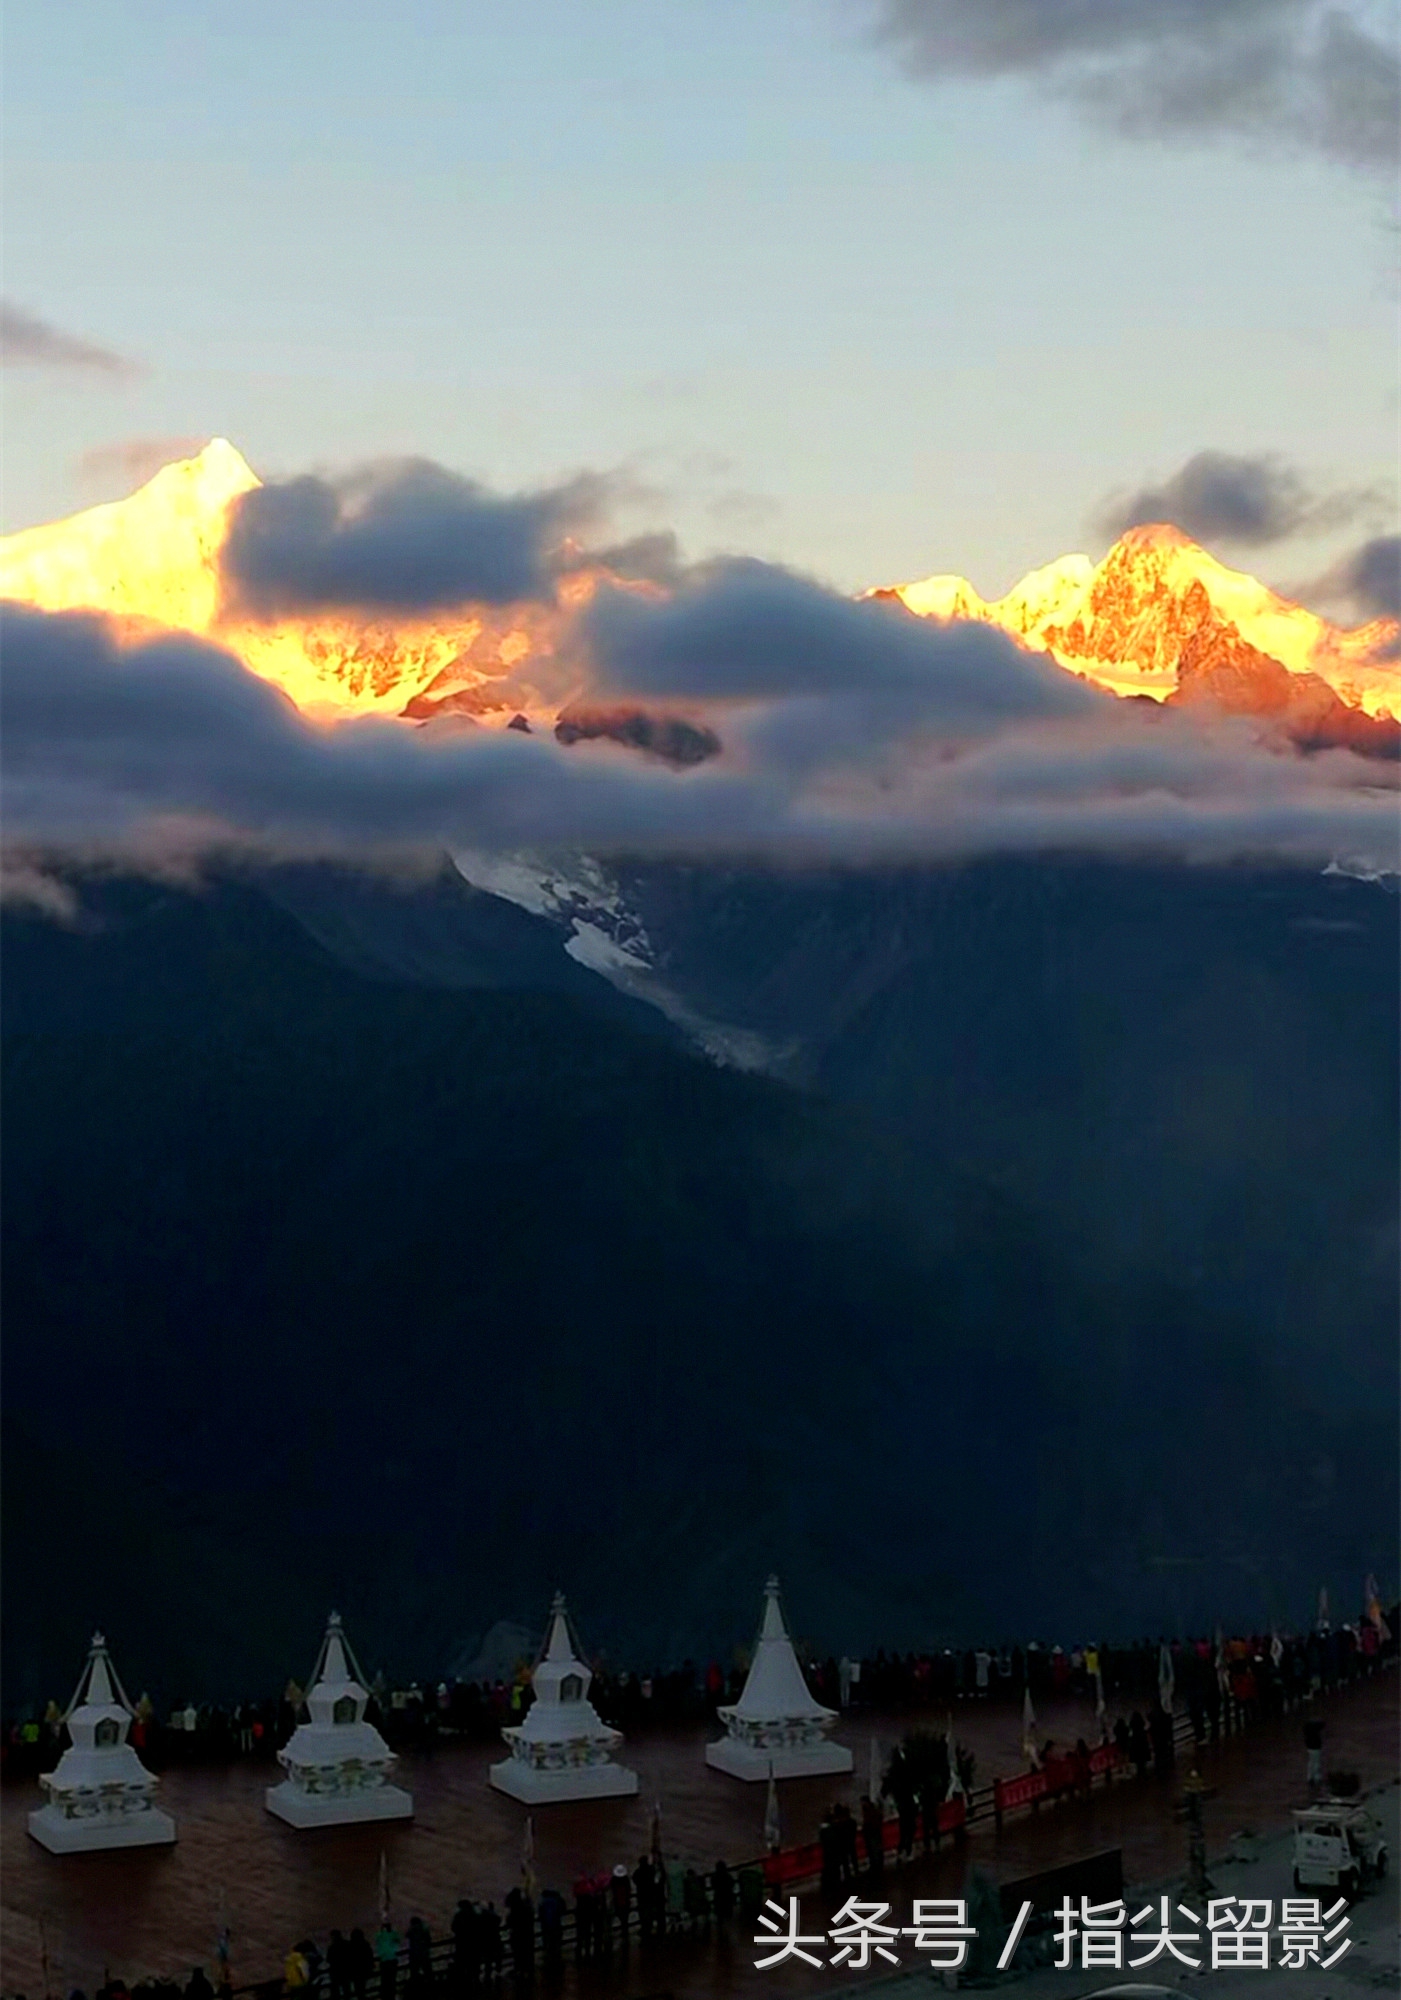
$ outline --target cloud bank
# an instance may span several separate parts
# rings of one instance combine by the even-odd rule
[[[1206,858],[1265,854],[1321,863],[1340,855],[1396,867],[1398,823],[1387,774],[1341,750],[1309,758],[1265,753],[1245,729],[1065,687],[1074,701],[1052,702],[1036,677],[1017,678],[980,632],[953,627],[918,653],[875,606],[865,651],[815,588],[785,575],[735,578],[728,568],[695,584],[672,618],[618,621],[617,604],[599,610],[585,639],[615,678],[673,690],[702,687],[713,665],[726,664],[721,696],[706,711],[723,719],[723,754],[681,772],[603,742],[560,743],[515,731],[436,734],[377,719],[318,729],[230,655],[194,639],[168,638],[122,650],[100,617],[4,607],[0,734],[9,850],[143,853],[226,849],[361,856],[446,847],[757,853],[813,859],[942,856],[1001,848],[1171,851]],[[784,667],[783,604],[799,644],[790,650],[808,668]],[[736,601],[761,607],[752,633],[740,622]],[[991,679],[986,699],[973,684],[978,661]]]
[[[1114,538],[1136,526],[1169,521],[1200,542],[1229,542],[1242,547],[1261,547],[1307,533],[1327,534],[1377,511],[1384,499],[1375,487],[1351,487],[1319,492],[1296,467],[1274,454],[1239,455],[1207,449],[1193,456],[1168,478],[1130,493],[1110,496],[1095,519],[1100,531]]]
[[[1376,618],[1401,619],[1401,534],[1392,533],[1371,538],[1333,564],[1323,575],[1298,587],[1297,595],[1303,600],[1323,604],[1337,614],[1361,624]]]
[[[1401,618],[1401,535],[1392,534],[1371,539],[1349,555],[1334,573],[1338,586],[1351,600],[1365,618],[1384,617]]]
[[[564,558],[560,544],[596,524],[609,497],[611,481],[594,474],[531,495],[500,496],[429,461],[409,460],[367,468],[334,480],[310,475],[263,485],[239,497],[222,555],[225,593],[245,613],[268,619],[317,611],[357,609],[369,612],[425,613],[469,602],[500,604],[545,597]]]
[[[1356,169],[1391,171],[1396,165],[1401,127],[1401,85],[1392,12],[1367,0],[880,0],[875,21],[878,38],[897,49],[910,73],[924,77],[1018,78],[1040,87],[1127,135],[1177,140],[1221,137],[1307,149]]]
[[[1008,718],[1083,713],[1100,698],[1039,656],[1026,653],[1002,634],[983,626],[942,627],[914,619],[900,607],[876,600],[852,601],[777,566],[747,558],[702,565],[667,600],[645,599],[610,590],[601,592],[582,619],[601,683],[621,693],[727,700],[773,700],[796,695],[891,694],[902,698],[910,715],[953,728],[981,728]]]

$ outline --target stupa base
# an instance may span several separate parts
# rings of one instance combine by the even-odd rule
[[[639,1778],[635,1772],[611,1763],[581,1766],[557,1770],[540,1770],[514,1757],[489,1768],[489,1779],[493,1787],[525,1804],[534,1805],[611,1797],[632,1797],[639,1792]]]
[[[265,1791],[265,1807],[289,1825],[301,1829],[407,1819],[414,1817],[413,1796],[398,1787],[386,1785],[360,1793],[343,1796],[308,1794],[286,1782]]]
[[[727,1737],[706,1745],[706,1762],[710,1767],[747,1782],[766,1782],[771,1774],[776,1779],[842,1775],[851,1773],[854,1767],[853,1753],[845,1746],[831,1742],[786,1749],[762,1750]]]
[[[69,1819],[52,1805],[29,1812],[28,1831],[48,1851],[55,1853],[102,1852],[173,1844],[177,1838],[175,1820],[158,1808],[135,1814],[99,1819]]]

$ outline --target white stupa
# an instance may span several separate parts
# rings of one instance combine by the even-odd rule
[[[817,1703],[808,1688],[784,1622],[777,1576],[770,1576],[766,1584],[764,1613],[754,1655],[742,1694],[735,1705],[717,1710],[728,1734],[706,1747],[706,1761],[712,1767],[748,1781],[849,1773],[853,1768],[853,1755],[846,1747],[826,1740],[838,1714]]]
[[[635,1795],[640,1787],[637,1774],[612,1762],[612,1752],[623,1741],[621,1733],[603,1722],[587,1697],[593,1674],[581,1659],[569,1626],[563,1595],[555,1595],[545,1647],[532,1673],[534,1700],[521,1724],[501,1730],[511,1756],[490,1768],[491,1785],[526,1804]]]
[[[277,1757],[287,1778],[264,1793],[267,1809],[294,1827],[303,1828],[409,1818],[414,1814],[411,1794],[388,1782],[395,1758],[377,1729],[364,1719],[369,1696],[337,1613],[331,1613],[305,1701],[311,1720],[299,1725]]]
[[[152,1803],[159,1780],[145,1769],[127,1738],[134,1712],[115,1672],[102,1633],[95,1633],[87,1663],[65,1717],[71,1742],[54,1771],[39,1780],[49,1802],[28,1815],[28,1832],[52,1853],[69,1853],[174,1843],[176,1822]]]

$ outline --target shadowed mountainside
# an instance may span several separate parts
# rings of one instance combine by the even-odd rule
[[[9,1700],[65,1690],[93,1622],[106,1623],[132,1680],[170,1694],[279,1686],[334,1598],[369,1659],[402,1673],[439,1673],[500,1616],[536,1623],[550,1588],[568,1588],[590,1641],[632,1660],[698,1654],[750,1636],[756,1581],[776,1564],[812,1637],[842,1647],[1301,1613],[1318,1581],[1387,1566],[1394,1496],[1388,1337],[1373,1324],[1390,1265],[1363,1279],[1321,1242],[1335,1305],[1326,1365],[1313,1336],[1284,1342],[1248,1290],[1153,1255],[1092,1255],[1041,1197],[1035,1174],[991,1173],[985,1148],[953,1143],[978,1092],[999,1145],[1009,1145],[1017,1092],[1027,1096],[1031,1162],[1065,1104],[1099,1117],[1084,996],[1046,986],[1042,1001],[1085,1033],[1085,1074],[1068,1070],[1043,1021],[1023,1021],[1024,1059],[992,1073],[993,1027],[936,1021],[945,1053],[912,1099],[897,1026],[918,990],[889,979],[853,1006],[827,966],[827,1029],[810,1019],[804,1087],[715,1069],[562,956],[543,921],[443,888],[357,891],[338,877],[224,879],[199,892],[128,881],[88,883],[74,924],[10,911],[4,927],[6,1664]],[[730,888],[731,927],[708,925],[736,993],[757,884]],[[1353,967],[1354,1019],[1334,1066],[1373,1061],[1367,984]],[[1361,1156],[1338,1171],[1387,1178],[1369,1132],[1352,1127]],[[904,885],[908,931],[930,937],[931,916]],[[1305,1209],[1272,1224],[1285,1246]]]

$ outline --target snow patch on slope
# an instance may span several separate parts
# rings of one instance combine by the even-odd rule
[[[460,849],[451,855],[454,866],[472,886],[511,902],[567,931],[562,948],[580,965],[606,979],[620,991],[657,1008],[717,1064],[751,1072],[775,1069],[784,1054],[755,1032],[712,1020],[696,1011],[659,975],[657,954],[640,918],[629,908],[614,877],[592,857],[576,855],[564,859],[528,852],[503,855]]]

